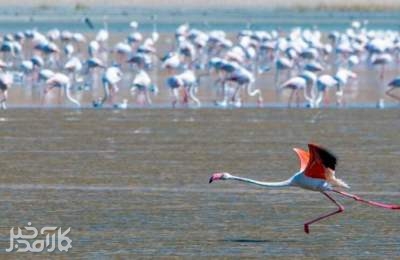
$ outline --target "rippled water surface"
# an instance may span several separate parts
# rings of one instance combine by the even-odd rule
[[[306,147],[307,142],[317,142],[330,148],[339,158],[337,174],[352,186],[352,192],[374,200],[400,203],[399,176],[400,135],[400,116],[398,110],[349,109],[345,110],[288,110],[284,109],[192,110],[101,110],[13,109],[0,113],[0,248],[9,248],[9,231],[12,226],[26,226],[29,221],[36,227],[51,226],[71,227],[70,236],[73,247],[68,253],[59,253],[51,256],[93,258],[103,256],[136,259],[140,257],[170,256],[227,258],[238,257],[282,257],[287,259],[333,257],[362,257],[395,259],[400,257],[400,213],[364,206],[350,200],[341,199],[347,210],[343,213],[312,226],[310,236],[303,233],[303,222],[322,213],[333,210],[334,206],[320,194],[292,188],[281,190],[267,190],[234,182],[219,182],[208,184],[210,174],[217,171],[226,171],[251,178],[274,181],[286,179],[297,170],[298,163],[292,147]],[[0,256],[6,258],[10,255],[1,249]]]

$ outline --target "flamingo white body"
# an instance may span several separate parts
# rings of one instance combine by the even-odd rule
[[[155,46],[154,48],[154,43],[153,39],[149,38],[145,39],[147,40],[144,40],[143,44],[138,48],[138,52],[149,54],[151,53],[155,53],[156,51]]]
[[[77,57],[73,57],[65,63],[64,68],[65,69],[68,71],[73,72],[77,72],[81,70],[82,68],[82,63]]]
[[[240,95],[240,91],[243,87],[247,90],[246,92],[249,97],[257,96],[257,104],[261,107],[263,100],[262,94],[260,89],[252,89],[252,86],[255,81],[254,75],[248,70],[242,66],[237,63],[232,63],[232,72],[227,74],[224,81],[232,82],[236,83],[237,87],[234,90],[230,100],[236,106],[240,107],[242,104]],[[225,101],[226,103],[226,96]]]
[[[132,50],[131,46],[127,43],[123,42],[120,42],[116,44],[114,48],[116,55],[116,62],[121,65],[125,62],[126,58],[132,51]]]
[[[6,63],[2,60],[0,58],[0,70],[3,70],[8,67],[7,63]]]
[[[60,39],[61,34],[60,30],[56,29],[52,29],[47,32],[47,38],[51,41],[53,42],[59,39]]]
[[[197,80],[196,76],[192,70],[187,69],[183,72],[177,75],[167,78],[167,84],[170,89],[173,98],[172,102],[172,106],[175,107],[179,99],[179,90],[181,90],[183,94],[182,100],[182,104],[188,105],[190,99],[199,107],[201,106],[201,102],[195,95],[197,91]]]
[[[116,44],[114,48],[116,52],[127,55],[128,53],[129,55],[132,51],[132,49],[130,45],[124,42],[120,42]]]
[[[170,75],[173,71],[174,71],[178,69],[181,65],[181,61],[179,55],[176,53],[172,53],[162,62],[161,67],[167,69]]]
[[[104,103],[108,101],[113,102],[113,100],[115,93],[119,91],[118,90],[117,84],[121,81],[122,77],[122,72],[119,67],[112,66],[108,68],[107,68],[104,73],[102,77],[103,88],[104,92],[104,96],[97,101],[94,101],[93,104],[94,107],[101,107]]]
[[[64,69],[68,71],[72,76],[73,83],[77,81],[76,75],[80,70],[81,72],[82,66],[83,68],[81,61],[76,57],[72,57],[72,58],[68,60],[64,66]]]
[[[316,83],[317,89],[317,94],[315,102],[315,106],[318,107],[323,99],[325,99],[325,103],[328,103],[327,92],[328,89],[334,87],[338,87],[339,81],[332,76],[327,74],[325,74],[320,76],[319,76]]]
[[[65,42],[67,42],[71,40],[73,36],[73,33],[72,32],[68,30],[65,30],[61,32],[60,39]]]
[[[98,51],[101,56],[101,59],[106,63],[108,59],[108,49],[107,51],[108,45],[109,35],[108,26],[108,22],[107,24],[108,19],[105,15],[103,18],[103,28],[99,30],[97,34],[95,39],[99,44],[99,51]]]
[[[95,57],[91,58],[89,58],[86,62],[89,69],[96,68],[103,68],[105,67],[103,62],[99,59]]]
[[[180,54],[184,57],[187,62],[191,63],[196,57],[196,50],[193,44],[190,42],[186,40],[180,42],[178,47],[179,51]]]
[[[97,34],[95,39],[96,39],[97,42],[104,42],[108,40],[109,36],[108,30],[105,27],[104,29],[100,29]]]
[[[71,44],[67,44],[64,48],[64,52],[66,57],[69,58],[71,58],[75,50],[74,46]]]
[[[334,77],[336,80],[338,84],[337,83],[336,99],[337,105],[340,106],[343,104],[344,92],[344,88],[347,84],[350,79],[354,79],[357,78],[357,75],[353,72],[347,69],[343,68],[339,68]]]
[[[310,71],[315,72],[319,72],[324,70],[323,66],[318,62],[314,61],[306,64],[304,69]]]
[[[76,43],[82,43],[86,42],[86,37],[81,33],[73,33],[72,38]]]
[[[32,74],[34,69],[34,65],[32,61],[30,60],[23,60],[20,66],[22,71],[23,79],[24,80],[27,76]]]
[[[131,45],[132,46],[136,47],[136,44],[142,41],[143,39],[143,37],[141,33],[139,32],[133,32],[133,33],[129,35],[127,39],[128,41]]]
[[[187,97],[195,103],[197,107],[201,107],[201,103],[200,100],[196,97],[197,87],[198,87],[197,82],[197,78],[193,70],[186,69],[183,73],[182,73],[178,75],[182,81],[184,85],[186,93],[185,96],[187,95]],[[186,100],[186,103],[188,103],[188,100]]]
[[[135,77],[133,81],[133,85],[138,85],[146,87],[146,88],[150,86],[151,82],[151,80],[147,72],[143,70],[140,70]]]
[[[384,105],[383,94],[383,90],[384,86],[383,85],[385,78],[385,66],[390,63],[392,62],[392,58],[390,54],[386,53],[380,53],[372,55],[371,60],[372,65],[377,66],[381,66],[381,70],[379,75],[380,81],[380,86],[378,86],[378,87],[380,94],[380,98],[378,101],[377,106],[381,109]],[[381,51],[386,50],[386,44],[382,43],[383,44],[384,44]]]
[[[371,57],[371,63],[374,65],[384,65],[389,64],[393,60],[390,54],[386,53],[379,53],[381,54],[376,54]]]
[[[146,104],[151,104],[152,102],[149,95],[150,90],[151,86],[151,80],[148,74],[145,70],[141,69],[136,75],[134,79],[133,80],[131,90],[130,90],[132,95],[136,95],[136,93],[136,92],[140,92],[137,94],[138,96],[138,103],[140,104],[144,104],[143,99],[144,96]]]
[[[4,73],[0,74],[0,89],[2,93],[2,97],[0,101],[0,103],[1,109],[5,109],[7,108],[6,103],[8,96],[8,91],[11,86],[13,83],[13,78],[12,74],[8,73]]]
[[[121,70],[117,67],[111,66],[113,67],[110,67],[106,70],[104,75],[103,76],[103,80],[110,84],[115,84],[119,82],[122,78],[122,74]]]
[[[95,57],[97,54],[100,48],[100,46],[99,42],[95,41],[91,41],[88,46],[88,53],[90,57]]]
[[[365,203],[370,205],[393,210],[400,210],[400,205],[392,204],[388,204],[367,200],[355,195],[336,189],[337,188],[349,188],[349,186],[343,181],[335,177],[335,169],[337,161],[336,157],[326,149],[314,144],[308,144],[309,152],[296,148],[294,150],[297,154],[300,160],[300,170],[290,178],[281,182],[264,182],[232,175],[228,173],[214,173],[210,178],[209,183],[218,180],[233,180],[256,185],[267,188],[282,188],[291,186],[313,191],[320,192],[324,195],[339,208],[335,211],[324,215],[307,222],[304,225],[304,231],[309,234],[309,226],[314,223],[321,220],[344,211],[344,207],[328,194],[328,192],[334,192],[353,199],[359,202]]]
[[[303,90],[306,97],[306,92],[307,82],[306,78],[300,76],[296,76],[296,77],[291,78],[284,82],[281,86],[281,88],[284,88],[292,90],[291,91],[288,101],[288,107],[291,107],[292,100],[294,95],[296,94],[296,99],[297,107],[299,107],[300,101],[299,91],[302,90]]]
[[[79,101],[72,97],[70,91],[71,85],[70,78],[66,75],[62,73],[55,73],[54,75],[49,78],[46,82],[47,87],[45,91],[46,95],[51,89],[55,87],[64,88],[65,90],[66,96],[69,101],[75,104],[79,107],[80,105]]]
[[[275,65],[276,69],[275,74],[275,85],[278,90],[280,83],[280,74],[282,70],[290,70],[293,66],[293,61],[285,57],[281,57],[276,61]]]
[[[42,69],[39,73],[39,81],[46,81],[50,78],[55,74],[52,70],[46,69]]]

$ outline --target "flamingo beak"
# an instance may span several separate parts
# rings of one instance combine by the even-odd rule
[[[209,180],[209,183],[213,183],[212,182],[217,180],[221,180],[223,176],[223,173],[216,173],[212,174],[212,175]]]

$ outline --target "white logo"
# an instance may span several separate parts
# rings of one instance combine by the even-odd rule
[[[23,228],[28,232],[28,234],[22,234],[27,232],[22,232],[21,228],[16,228],[18,229],[15,234],[13,226],[10,230],[10,247],[5,252],[11,252],[15,249],[17,249],[16,252],[43,252],[46,247],[47,252],[53,252],[57,246],[58,250],[61,252],[67,252],[72,246],[72,240],[66,236],[70,231],[70,227],[62,233],[61,227],[43,227],[40,231],[40,235],[44,236],[45,234],[45,239],[36,239],[39,233],[35,227],[31,227],[31,222],[28,222],[28,226]]]

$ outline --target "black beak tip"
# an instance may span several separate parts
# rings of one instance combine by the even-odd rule
[[[212,176],[209,180],[209,183],[212,183],[213,181]]]

